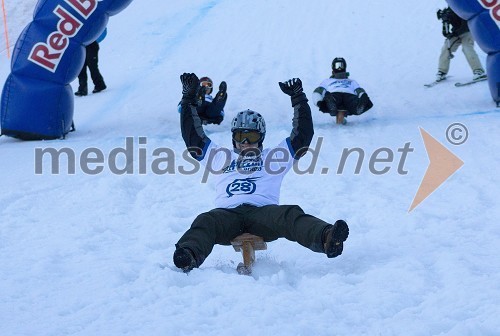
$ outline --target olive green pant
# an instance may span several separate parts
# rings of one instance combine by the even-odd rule
[[[461,44],[462,50],[466,58],[469,65],[472,70],[484,70],[482,66],[477,53],[474,48],[474,41],[470,32],[468,32],[463,34],[458,37],[453,37],[450,39],[446,39],[441,51],[439,59],[438,70],[446,74],[448,73],[450,65],[450,55],[458,49]]]
[[[230,245],[230,241],[242,233],[250,233],[261,237],[267,242],[282,238],[297,242],[301,245],[315,252],[324,252],[322,237],[323,232],[330,224],[306,213],[298,205],[271,205],[259,207],[248,205],[242,205],[232,209],[217,208],[201,214],[195,219],[190,228],[180,239],[175,247],[188,248],[194,253],[198,266],[200,266],[212,250],[215,244],[224,245]]]

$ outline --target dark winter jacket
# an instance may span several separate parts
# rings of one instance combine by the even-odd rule
[[[305,153],[311,142],[314,132],[311,112],[306,95],[303,93],[292,98],[292,105],[294,109],[294,116],[292,122],[292,130],[290,136],[290,142],[295,154],[296,160]],[[204,152],[208,147],[211,141],[204,132],[201,120],[197,113],[196,106],[181,100],[181,132],[187,148],[189,149],[192,156],[196,159],[204,156]]]
[[[221,97],[218,95],[214,98],[210,95],[206,94],[197,107],[197,111],[199,116],[204,124],[220,124],[223,120],[224,116],[224,112],[223,110],[227,99],[227,95]]]
[[[451,10],[451,8],[448,8],[449,10],[446,17],[447,20],[443,20],[443,25],[450,24],[451,26],[451,35],[449,36],[444,36],[448,38],[454,37],[457,37],[465,33],[469,32],[469,29],[467,21],[459,17],[456,13]]]
[[[218,92],[214,99],[210,94],[206,94],[201,90],[205,88],[200,86],[200,90],[197,96],[197,111],[203,125],[210,124],[215,124],[219,125],[223,121],[224,117],[224,109],[227,99],[227,93]],[[178,112],[181,113],[181,102],[179,102],[178,107]]]

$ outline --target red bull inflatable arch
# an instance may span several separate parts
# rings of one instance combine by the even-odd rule
[[[451,8],[461,17],[467,21],[471,32],[480,48],[487,54],[486,69],[488,77],[489,88],[493,99],[499,107],[500,105],[500,0],[446,0]]]
[[[7,78],[2,91],[0,116],[2,135],[28,140],[56,139],[64,137],[72,128],[74,103],[73,93],[70,84],[78,75],[85,61],[85,46],[97,39],[105,29],[110,16],[117,14],[129,5],[133,0],[39,0],[35,8],[33,21],[24,29],[16,43],[12,57],[11,72]]]
[[[77,76],[83,65],[85,57],[85,46],[92,42],[104,31],[110,16],[117,14],[128,6],[133,0],[39,0],[34,11],[34,19],[23,31],[15,46],[11,66],[11,72],[4,85],[0,105],[0,123],[2,135],[10,136],[24,140],[62,139],[72,128],[74,103],[73,93],[70,84]],[[482,50],[488,54],[486,66],[491,94],[498,107],[500,99],[500,0],[446,0],[457,14],[468,21],[471,32]]]

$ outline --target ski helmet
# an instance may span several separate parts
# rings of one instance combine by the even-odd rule
[[[213,82],[210,78],[205,76],[206,77],[202,77],[199,79],[200,85],[204,86],[209,89],[206,91],[208,95],[209,94],[212,93],[213,89]]]
[[[344,58],[340,57],[337,57],[333,59],[332,64],[332,69],[333,73],[341,73],[346,72],[346,62]]]
[[[254,111],[247,109],[247,110],[239,112],[236,116],[232,121],[231,128],[231,132],[234,132],[238,130],[256,131],[261,134],[261,139],[259,142],[259,147],[261,147],[266,133],[266,127],[264,119],[260,114]]]

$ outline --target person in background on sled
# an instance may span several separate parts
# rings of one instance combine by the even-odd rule
[[[360,115],[374,106],[365,90],[354,80],[348,78],[349,74],[347,70],[345,58],[337,57],[332,61],[332,76],[326,79],[314,90],[312,98],[313,103],[318,107],[321,112],[328,113],[332,116],[336,116],[339,110],[347,110],[346,116],[351,115]]]
[[[450,65],[450,61],[454,56],[453,54],[461,44],[462,50],[473,73],[473,80],[485,79],[487,76],[482,66],[478,56],[474,48],[474,41],[469,29],[467,21],[459,17],[450,7],[446,7],[445,9],[437,11],[437,18],[442,21],[442,33],[445,38],[445,41],[440,53],[438,65],[438,71],[436,75],[436,81],[438,82],[446,79]]]
[[[203,125],[212,124],[220,125],[224,118],[224,109],[227,99],[227,85],[225,81],[222,81],[219,86],[219,90],[214,99],[211,94],[213,91],[213,81],[208,77],[202,77],[199,79],[200,85],[197,95],[197,107],[196,109],[199,117]],[[181,101],[178,105],[178,111],[181,112]]]
[[[86,56],[84,64],[82,69],[78,77],[79,85],[78,89],[75,93],[76,96],[85,96],[88,94],[87,75],[87,67],[90,71],[91,77],[94,84],[94,88],[92,92],[97,93],[102,91],[106,89],[107,87],[101,74],[98,67],[98,55],[100,47],[100,42],[106,37],[107,33],[107,27],[103,32],[98,38],[97,40],[86,46]]]
[[[231,240],[243,233],[250,233],[261,237],[267,242],[282,238],[294,241],[315,252],[325,253],[329,259],[339,256],[343,250],[343,242],[348,238],[349,228],[345,221],[337,220],[333,225],[306,213],[297,205],[278,205],[282,180],[294,163],[306,153],[314,133],[310,107],[303,91],[300,79],[293,79],[279,84],[282,91],[290,96],[294,114],[291,134],[276,147],[263,149],[263,144],[266,134],[266,126],[263,117],[257,112],[250,110],[240,111],[232,121],[232,149],[220,147],[211,141],[204,132],[201,121],[196,112],[199,81],[196,75],[184,73],[181,77],[183,88],[183,95],[181,103],[181,129],[183,138],[191,156],[213,172],[216,185],[216,208],[199,215],[177,243],[173,258],[174,264],[186,273],[200,266],[211,252],[215,244],[230,245]]]

